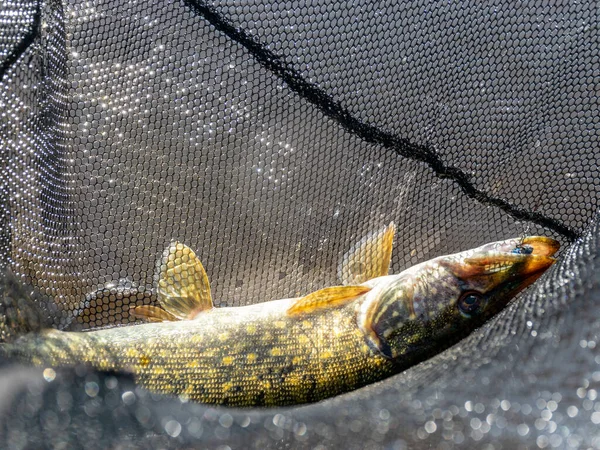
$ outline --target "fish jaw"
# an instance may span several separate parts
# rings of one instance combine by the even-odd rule
[[[502,309],[511,299],[541,276],[556,260],[552,257],[559,248],[559,243],[552,238],[533,236],[522,239],[511,239],[492,243],[464,252],[439,257],[413,267],[395,276],[382,278],[357,308],[357,322],[372,348],[391,359],[406,356],[416,348],[423,349],[447,344],[465,336]]]
[[[553,255],[558,251],[560,244],[555,239],[539,236],[532,236],[521,239],[511,239],[484,245],[476,249],[436,259],[438,263],[449,271],[450,275],[458,280],[462,290],[470,289],[488,296],[488,302],[500,302],[502,307],[512,298],[535,281],[556,261]]]

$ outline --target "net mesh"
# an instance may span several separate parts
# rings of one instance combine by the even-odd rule
[[[177,239],[193,248],[208,270],[216,306],[236,306],[306,293],[336,283],[336,262],[359,238],[393,220],[399,227],[391,268],[394,273],[432,257],[523,234],[543,234],[559,239],[567,249],[551,273],[498,317],[449,351],[389,380],[316,405],[281,411],[215,410],[134,392],[126,378],[83,371],[59,372],[54,384],[41,383],[40,372],[7,366],[2,375],[7,387],[4,404],[18,405],[2,430],[11,445],[26,446],[26,430],[35,429],[40,443],[80,445],[95,437],[98,446],[183,446],[201,439],[210,446],[281,448],[291,445],[355,448],[419,448],[486,445],[496,448],[597,446],[600,405],[596,400],[600,380],[596,276],[599,138],[597,5],[592,2],[474,3],[271,2],[131,1],[41,2],[18,0],[2,3],[0,40],[0,207],[2,260],[22,281],[53,300],[52,326],[64,329],[94,328],[130,323],[129,306],[153,303],[155,265],[167,243]],[[87,395],[90,382],[102,388],[94,397]],[[124,285],[135,295],[122,295]]]

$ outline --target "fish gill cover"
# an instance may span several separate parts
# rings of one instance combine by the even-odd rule
[[[566,249],[546,277],[493,320],[453,348],[395,377],[328,401],[296,409],[268,410],[215,409],[149,394],[135,388],[126,376],[76,370],[32,369],[5,363],[2,367],[2,440],[10,448],[33,446],[161,447],[282,448],[391,448],[514,447],[571,448],[600,446],[600,352],[598,348],[598,172],[600,121],[598,110],[598,13],[595,3],[408,2],[397,4],[365,2],[129,2],[108,0],[81,2],[7,1],[0,8],[0,136],[2,260],[23,283],[57,303],[48,319],[58,329],[85,329],[130,323],[129,306],[151,303],[156,261],[170,240],[185,242],[199,254],[210,276],[215,306],[236,306],[308,292],[335,284],[338,258],[362,236],[394,220],[399,229],[391,266],[394,273],[432,257],[523,234],[540,234],[557,238]],[[136,297],[121,296],[117,284],[138,289]],[[105,296],[88,296],[102,288]]]

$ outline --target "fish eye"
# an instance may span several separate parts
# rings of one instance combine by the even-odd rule
[[[479,293],[474,291],[470,291],[462,295],[458,302],[458,308],[462,315],[466,317],[469,317],[475,314],[479,311],[483,304],[483,296]]]

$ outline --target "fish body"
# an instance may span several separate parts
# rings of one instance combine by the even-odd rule
[[[134,375],[138,383],[154,391],[184,396],[200,402],[228,405],[282,405],[312,402],[354,389],[392,374],[393,362],[370,348],[356,322],[354,302],[333,309],[314,312],[302,318],[285,314],[293,299],[232,308],[216,308],[193,320],[144,324],[82,333],[52,330],[36,335],[25,336],[11,345],[12,355],[27,359],[37,365],[58,366],[84,362],[100,370],[128,371]]]
[[[387,275],[387,267],[378,260],[376,272],[369,268],[365,281],[358,273],[352,273],[352,285],[330,287],[304,297],[279,300],[240,307],[213,308],[208,281],[201,265],[189,248],[175,242],[165,254],[157,293],[164,308],[141,307],[137,314],[156,322],[87,332],[66,332],[51,330],[26,335],[0,347],[4,355],[40,365],[58,366],[85,363],[97,369],[132,373],[139,384],[153,391],[177,395],[205,403],[242,406],[265,406],[299,404],[316,401],[349,391],[392,375],[428,357],[462,338],[498,311],[517,293],[538,277],[554,260],[550,257],[559,247],[555,240],[535,237],[524,243],[516,239],[495,243],[462,253],[436,258],[395,275]],[[366,255],[371,259],[378,259],[371,243],[358,249],[352,263]],[[375,240],[386,246],[392,245],[388,234],[375,236]],[[521,245],[528,245],[526,252],[514,252]],[[378,253],[389,259],[390,252],[386,250]]]

